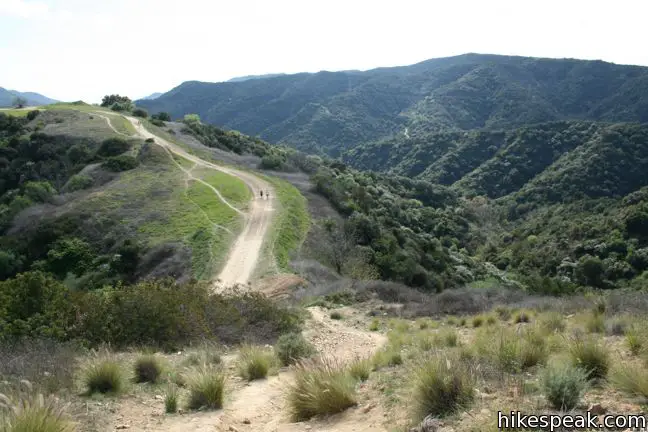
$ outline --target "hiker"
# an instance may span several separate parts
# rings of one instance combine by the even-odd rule
[[[263,197],[263,190],[260,190],[260,195],[262,199]]]
[[[266,190],[266,196],[268,200],[269,198],[269,191]]]

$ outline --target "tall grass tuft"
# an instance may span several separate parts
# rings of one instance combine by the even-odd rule
[[[162,367],[159,359],[153,355],[145,355],[138,358],[135,363],[134,368],[135,381],[139,383],[147,382],[152,383],[156,383],[162,373]]]
[[[456,358],[451,358],[439,355],[435,355],[415,366],[414,377],[413,401],[414,405],[413,420],[419,422],[428,415],[441,416],[451,414],[472,403],[474,396],[475,377],[472,370],[463,362]]]
[[[610,357],[609,352],[606,347],[599,343],[594,338],[575,338],[570,347],[570,353],[573,366],[583,369],[590,379],[605,379],[609,370],[610,362]]]
[[[12,398],[0,393],[0,431],[5,432],[72,432],[76,431],[76,426],[69,418],[65,411],[67,406],[61,404],[58,400],[52,397],[45,397],[41,394],[37,394],[33,393],[31,383],[23,381],[24,385],[28,388],[28,392]]]
[[[563,410],[570,410],[576,407],[587,389],[589,385],[588,378],[586,372],[582,369],[566,363],[558,363],[547,366],[541,377],[541,386],[547,400],[553,408]]]
[[[225,384],[225,374],[220,368],[210,365],[202,365],[190,373],[187,379],[189,392],[189,397],[187,403],[187,408],[193,410],[202,408],[213,409],[222,409]]]
[[[243,378],[249,381],[266,378],[272,368],[275,367],[276,362],[276,358],[272,352],[256,346],[247,346],[242,348],[241,348],[239,356],[239,375]]]
[[[356,404],[355,381],[347,371],[345,367],[332,358],[323,358],[315,360],[305,360],[298,363],[295,368],[295,380],[288,393],[288,404],[292,418],[296,421],[303,421],[319,415],[326,415],[338,413]]]
[[[95,393],[117,393],[121,392],[124,386],[124,377],[120,366],[117,361],[110,359],[94,359],[85,369],[83,375],[83,381],[88,395]]]

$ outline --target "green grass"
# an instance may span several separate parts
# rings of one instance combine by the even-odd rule
[[[26,117],[28,113],[33,110],[8,109],[0,109],[0,113],[16,117]]]
[[[0,431],[5,432],[73,432],[77,430],[74,424],[65,412],[65,408],[56,398],[50,397],[45,397],[41,394],[22,395],[18,398],[11,398],[0,393],[0,409],[3,413],[0,416]]]
[[[225,385],[225,374],[221,369],[209,366],[204,366],[191,373],[188,378],[189,398],[187,402],[187,408],[193,410],[204,408],[211,409],[218,409],[222,408]]]
[[[135,134],[136,130],[132,123],[121,115],[113,112],[106,112],[106,114],[114,128],[121,133],[129,136]]]
[[[107,359],[104,360],[98,359],[88,365],[84,371],[83,376],[83,382],[86,389],[86,393],[89,395],[96,393],[120,393],[124,386],[124,377],[119,364],[116,361]]]
[[[274,353],[261,347],[251,346],[246,346],[241,349],[239,356],[239,375],[248,381],[266,378],[276,366],[278,360]]]
[[[220,192],[229,203],[240,209],[246,209],[252,197],[252,194],[250,190],[244,182],[237,178],[228,174],[214,170],[208,169],[195,170],[194,175],[200,178],[207,183],[219,190]]]
[[[273,185],[280,205],[274,221],[268,244],[269,252],[273,255],[279,268],[284,271],[289,271],[288,266],[291,251],[299,249],[309,229],[310,223],[306,198],[293,186],[287,182],[278,178],[258,175]]]

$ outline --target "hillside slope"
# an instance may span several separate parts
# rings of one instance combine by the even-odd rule
[[[214,83],[186,82],[153,101],[138,102],[152,112],[167,111],[177,118],[189,113],[198,113],[204,121],[258,136],[271,142],[287,144],[298,149],[336,156],[359,143],[386,138],[396,133],[406,133],[410,136],[444,130],[497,129],[558,120],[584,119],[602,121],[648,121],[648,67],[618,65],[597,61],[545,59],[472,54],[429,60],[415,65],[364,71],[305,73],[238,82]]]

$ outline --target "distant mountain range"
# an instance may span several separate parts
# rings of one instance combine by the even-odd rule
[[[141,98],[141,100],[152,100],[156,99],[162,95],[164,93],[159,92],[155,92],[148,96]]]
[[[52,104],[59,101],[46,97],[38,93],[30,92],[20,92],[13,90],[8,90],[0,87],[0,107],[12,107],[16,98],[20,97],[24,98],[27,102],[27,106],[36,106]]]
[[[251,75],[249,75],[240,77],[236,77],[231,79],[225,82],[241,82],[250,80],[261,79],[272,78],[287,75],[283,73],[277,73],[275,74]]]
[[[528,124],[566,120],[623,121],[648,122],[648,68],[574,59],[552,59],[476,54],[467,54],[453,57],[434,59],[409,66],[382,68],[361,72],[357,71],[304,73],[222,83],[186,82],[152,101],[140,102],[149,112],[165,111],[178,118],[188,113],[197,113],[206,122],[258,136],[273,143],[283,143],[305,151],[336,156],[362,143],[376,141],[407,132],[410,137],[442,131],[458,131],[476,129],[508,129]]]

